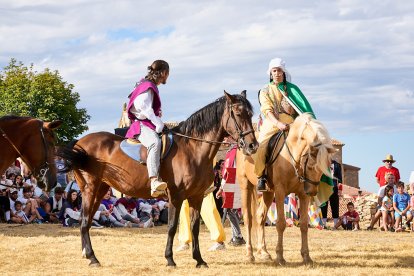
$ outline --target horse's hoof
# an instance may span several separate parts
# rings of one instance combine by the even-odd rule
[[[85,247],[82,251],[82,258],[86,258],[86,250]]]
[[[252,255],[247,255],[246,258],[246,262],[249,263],[254,263],[255,261],[255,257]]]
[[[89,266],[92,267],[99,267],[102,265],[98,262],[90,262]]]
[[[303,260],[305,261],[303,262],[305,266],[312,267],[313,267],[314,263],[312,259],[310,257]]]
[[[167,267],[174,268],[178,267],[177,266],[175,262],[173,261],[168,261],[167,263]]]
[[[278,259],[276,260],[276,264],[280,265],[281,266],[285,266],[286,264],[286,263],[285,259],[281,258],[282,259]]]
[[[198,264],[197,263],[196,268],[208,268],[208,267],[207,263],[203,262]]]
[[[266,252],[267,253],[262,253],[258,254],[258,258],[263,261],[267,261],[272,260],[272,258],[270,254]]]

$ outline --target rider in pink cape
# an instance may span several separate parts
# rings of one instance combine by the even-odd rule
[[[167,183],[161,180],[158,175],[160,164],[161,142],[159,134],[163,131],[164,125],[161,119],[161,102],[157,86],[161,84],[165,84],[169,75],[169,67],[168,63],[162,60],[156,60],[148,68],[148,73],[146,77],[139,82],[134,90],[131,94],[127,108],[128,116],[132,123],[126,135],[129,138],[139,139],[142,144],[148,149],[147,165],[148,175],[151,181],[151,197],[157,197],[164,193],[167,187]]]

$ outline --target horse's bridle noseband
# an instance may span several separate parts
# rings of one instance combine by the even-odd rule
[[[0,127],[0,131],[3,137],[7,140],[23,161],[29,168],[31,171],[33,175],[38,176],[41,180],[41,181],[45,182],[46,175],[49,169],[48,154],[48,148],[44,134],[43,127],[43,121],[38,120],[39,124],[40,131],[45,151],[45,159],[44,163],[40,166],[39,173],[40,174],[36,174],[36,169],[30,163],[26,157],[21,153],[17,147],[7,135],[4,130]]]
[[[254,130],[252,129],[246,131],[242,131],[242,130],[235,117],[233,107],[238,106],[243,104],[239,103],[237,103],[233,104],[227,104],[227,107],[230,111],[230,117],[228,117],[226,124],[226,129],[230,118],[234,121],[235,126],[237,134],[238,134],[237,143],[239,149],[243,148],[247,145],[246,144],[244,140],[244,137],[251,133],[254,133]]]

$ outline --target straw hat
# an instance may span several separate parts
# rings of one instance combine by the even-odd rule
[[[397,161],[393,159],[393,155],[389,154],[387,156],[386,154],[386,158],[382,161],[384,162],[389,161],[392,163],[396,162]]]

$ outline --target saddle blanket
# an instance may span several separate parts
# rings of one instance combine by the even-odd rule
[[[135,160],[141,163],[146,163],[146,160],[142,160],[140,154],[141,150],[142,149],[140,148],[144,146],[140,143],[131,143],[127,141],[129,140],[123,140],[120,145],[121,150],[130,157]]]

